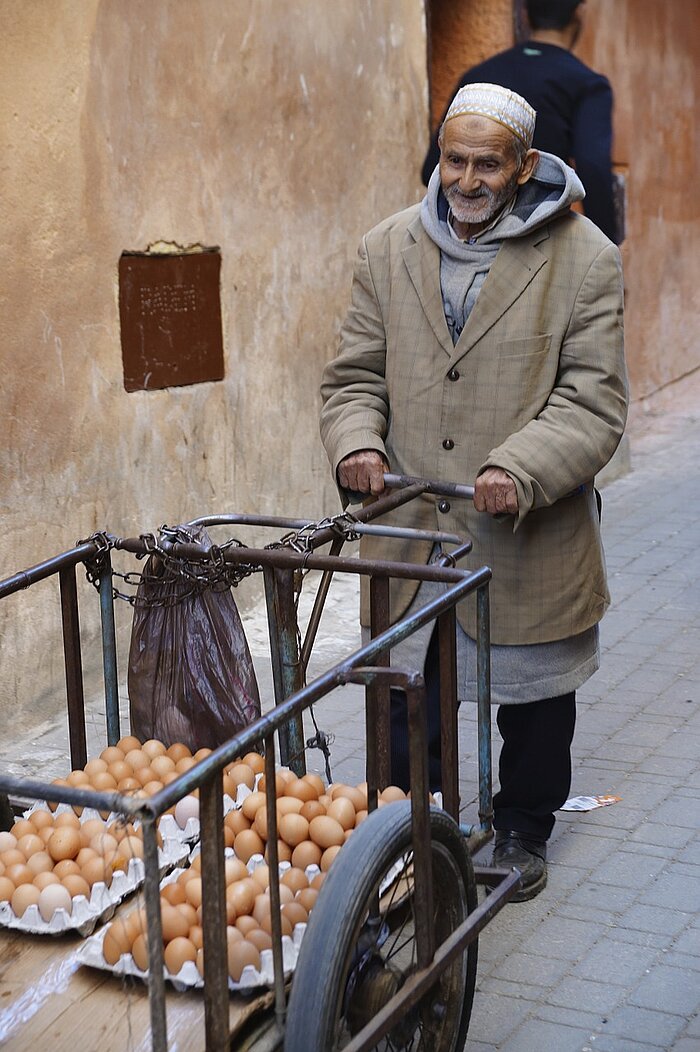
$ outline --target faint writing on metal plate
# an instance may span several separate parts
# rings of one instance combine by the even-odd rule
[[[173,284],[162,284],[155,286],[141,286],[140,291],[140,307],[142,315],[156,315],[193,312],[197,310],[197,297],[196,288],[193,284],[175,283]]]

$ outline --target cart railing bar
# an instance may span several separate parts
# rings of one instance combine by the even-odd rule
[[[386,526],[349,520],[348,525],[352,531],[360,535],[373,535],[456,544],[464,539],[456,534],[443,531],[435,531],[396,526]],[[186,526],[251,525],[282,528],[292,530],[302,530],[314,525],[314,519],[297,519],[277,517],[259,517],[259,521],[253,523],[240,520],[250,520],[251,516],[224,515],[220,516],[212,515],[189,521]]]
[[[428,966],[410,976],[398,992],[345,1048],[343,1052],[368,1052],[375,1047],[379,1039],[390,1031],[392,1026],[400,1020],[411,1006],[416,1004],[436,982],[439,976],[460,953],[474,940],[493,917],[506,903],[522,884],[519,871],[494,870],[494,874],[500,877],[499,883],[480,905],[468,917],[438,948]]]
[[[22,590],[65,569],[73,567],[79,563],[91,558],[100,550],[100,545],[90,540],[27,569],[0,581],[0,598]]]

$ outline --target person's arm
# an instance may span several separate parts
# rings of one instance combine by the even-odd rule
[[[613,455],[623,433],[627,409],[627,383],[623,342],[623,306],[621,264],[618,250],[610,244],[596,256],[580,286],[560,353],[556,383],[544,407],[537,417],[492,450],[477,475],[495,467],[502,469],[516,482],[518,511],[515,529],[530,510],[549,506],[592,480]]]
[[[576,109],[572,129],[572,153],[577,173],[583,183],[586,194],[583,205],[585,215],[601,229],[615,244],[619,243],[618,227],[614,201],[612,163],[611,159],[612,139],[612,91],[607,80],[601,76],[585,94]]]
[[[341,330],[340,350],[338,356],[325,367],[321,386],[322,408],[320,420],[321,438],[331,463],[335,478],[342,490],[364,493],[380,493],[383,488],[382,473],[388,468],[384,445],[389,411],[385,377],[386,346],[384,324],[367,254],[366,242],[363,238],[354,272],[350,307]]]

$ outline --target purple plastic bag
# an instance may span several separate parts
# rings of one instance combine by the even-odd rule
[[[261,713],[258,686],[250,653],[231,587],[220,584],[193,591],[192,581],[181,576],[155,553],[147,560],[137,592],[129,653],[128,684],[132,733],[142,741],[155,738],[169,745],[180,741],[193,751],[203,747],[214,748],[232,737],[257,719]],[[185,532],[196,543],[211,548],[211,541],[204,528],[188,526]]]

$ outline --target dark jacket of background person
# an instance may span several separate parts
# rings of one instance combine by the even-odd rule
[[[500,84],[522,95],[537,111],[533,147],[555,155],[568,163],[572,162],[587,194],[583,206],[586,215],[616,244],[620,242],[614,205],[611,157],[612,127],[612,92],[608,79],[589,68],[565,48],[537,41],[528,41],[496,55],[469,70],[456,85],[451,97],[465,84],[483,82]],[[422,168],[422,180],[426,186],[439,159],[438,125]]]

